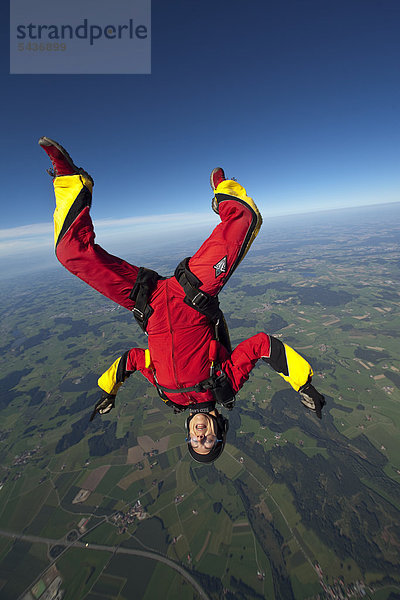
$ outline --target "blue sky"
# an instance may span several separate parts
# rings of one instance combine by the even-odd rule
[[[210,209],[209,171],[215,166],[223,165],[228,176],[235,176],[259,205],[265,219],[273,215],[399,201],[400,93],[400,3],[396,0],[212,0],[152,0],[152,75],[8,75],[8,14],[2,14],[1,90],[2,138],[1,152],[3,209],[0,230],[0,257],[34,251],[51,251],[51,216],[53,209],[51,181],[45,171],[49,161],[36,142],[44,134],[61,142],[70,152],[76,163],[86,168],[96,180],[93,214],[101,242],[118,236],[119,227],[131,236],[167,235],[172,226],[177,236],[180,223],[186,231],[189,225],[215,223]]]

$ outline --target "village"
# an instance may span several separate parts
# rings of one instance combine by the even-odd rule
[[[129,508],[126,512],[120,511],[116,512],[110,519],[112,523],[118,527],[118,533],[122,534],[126,533],[128,526],[134,523],[136,519],[141,521],[149,517],[149,514],[145,510],[140,501],[141,500],[137,500],[133,507]]]

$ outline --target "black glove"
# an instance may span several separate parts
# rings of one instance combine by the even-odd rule
[[[302,397],[301,401],[303,405],[315,413],[320,420],[322,417],[322,409],[326,402],[324,396],[317,391],[311,383],[312,382],[308,382],[300,388],[299,392]]]
[[[92,421],[97,413],[101,415],[105,414],[112,410],[115,406],[115,400],[116,396],[103,392],[100,399],[96,404],[89,421]]]

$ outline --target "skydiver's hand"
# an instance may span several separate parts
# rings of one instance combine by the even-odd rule
[[[105,414],[111,411],[115,406],[115,400],[116,396],[111,394],[107,394],[106,392],[103,392],[100,399],[96,404],[89,421],[92,421],[97,413],[101,415]]]
[[[320,420],[322,417],[322,409],[326,402],[324,396],[317,391],[311,383],[312,382],[308,382],[298,390],[302,398],[301,400],[302,404],[315,413]]]

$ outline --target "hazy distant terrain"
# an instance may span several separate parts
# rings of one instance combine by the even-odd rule
[[[227,449],[213,467],[197,465],[187,456],[183,415],[174,415],[139,374],[132,376],[118,395],[116,411],[88,423],[91,410],[98,397],[97,378],[122,352],[133,346],[146,347],[146,340],[130,314],[81,283],[61,268],[5,281],[1,289],[0,484],[0,598],[14,600],[23,594],[31,600],[58,586],[69,600],[95,600],[168,599],[225,598],[229,600],[352,597],[395,599],[400,592],[400,372],[399,349],[400,319],[400,204],[266,221],[258,240],[220,296],[234,345],[261,330],[276,335],[302,353],[313,364],[315,386],[326,395],[327,403],[321,423],[301,406],[298,395],[264,364],[257,366],[231,412]],[[146,264],[163,274],[172,273],[177,262],[194,250],[183,244],[173,246],[167,254],[154,252]]]

